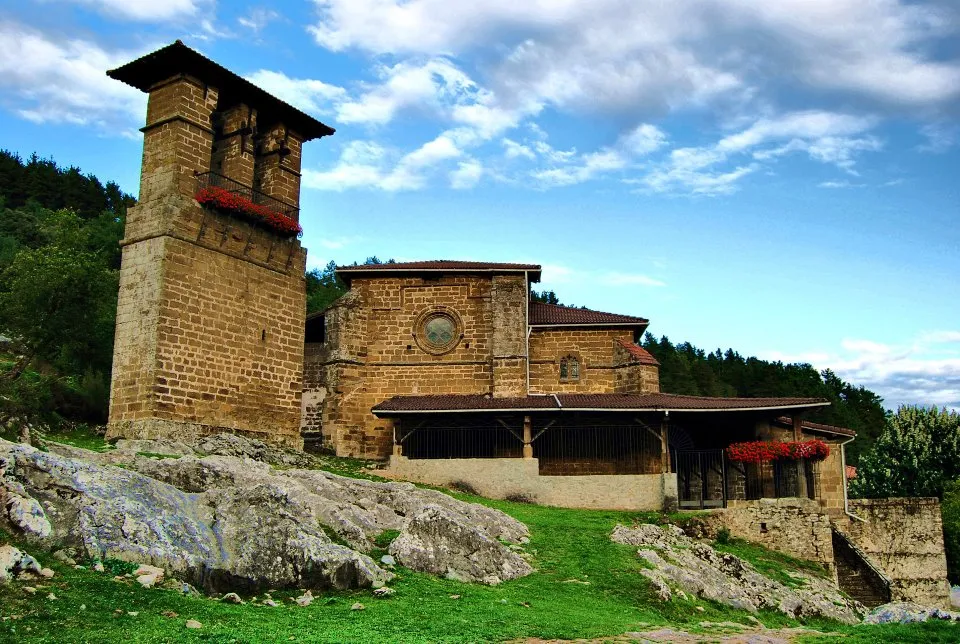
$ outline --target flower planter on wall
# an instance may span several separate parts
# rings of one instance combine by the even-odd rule
[[[823,461],[830,453],[829,447],[824,441],[817,439],[804,441],[756,441],[736,443],[732,444],[726,448],[726,455],[729,460],[744,463],[758,463],[771,461],[796,460]]]
[[[200,189],[195,195],[195,200],[203,206],[224,214],[246,221],[254,225],[271,230],[286,238],[296,238],[302,234],[302,228],[295,220],[266,206],[260,205],[244,197],[220,187],[212,186],[207,186]]]

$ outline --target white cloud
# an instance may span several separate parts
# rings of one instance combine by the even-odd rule
[[[268,92],[306,112],[317,114],[330,113],[333,109],[335,104],[346,97],[346,90],[341,87],[324,83],[318,80],[289,78],[283,73],[266,70],[260,70],[246,77],[249,81],[262,88]]]
[[[834,97],[837,104],[849,97],[894,110],[946,107],[960,95],[960,65],[946,47],[960,27],[948,5],[914,3],[903,0],[785,0],[763,3],[747,0],[671,3],[654,0],[567,0],[563,2],[496,0],[466,5],[445,0],[314,0],[320,17],[311,30],[318,44],[332,50],[358,49],[377,54],[466,56],[478,51],[499,52],[485,61],[498,96],[507,106],[525,101],[592,111],[618,111],[642,117],[679,108],[763,97],[778,98],[788,91]]]
[[[954,147],[960,142],[960,126],[950,124],[943,122],[927,124],[921,127],[920,134],[927,139],[926,143],[919,145],[917,149],[922,152],[941,153],[945,152]]]
[[[161,22],[196,15],[201,8],[211,4],[208,0],[67,0],[73,3],[91,7],[105,15],[132,20],[148,22]]]
[[[250,9],[247,15],[238,17],[236,22],[257,34],[261,31],[271,22],[276,20],[281,17],[276,11],[262,7],[256,7]]]
[[[541,187],[556,187],[572,185],[584,182],[610,172],[626,169],[635,159],[656,151],[668,142],[666,134],[651,124],[641,124],[618,138],[614,145],[577,156],[576,150],[558,151],[553,148],[544,140],[534,141],[533,146],[552,167],[535,171],[531,174]]]
[[[463,153],[456,143],[456,131],[448,131],[403,156],[374,142],[368,141],[352,141],[344,147],[336,164],[328,170],[304,169],[302,184],[305,188],[339,191],[357,188],[373,188],[391,192],[423,189],[427,185],[430,174],[447,162],[461,157]]]
[[[323,190],[341,191],[353,188],[376,187],[383,180],[383,169],[388,152],[380,145],[370,141],[353,141],[345,146],[337,163],[332,169],[321,171],[304,168],[302,176],[302,187]]]
[[[504,153],[507,158],[516,158],[523,157],[532,160],[536,160],[536,154],[527,146],[507,138],[503,138],[500,142],[504,148]]]
[[[654,278],[644,274],[632,274],[616,272],[610,272],[604,277],[604,281],[609,284],[617,286],[630,285],[654,287],[663,287],[667,284],[661,280]]]
[[[473,100],[477,91],[477,85],[452,62],[443,58],[434,58],[422,64],[404,62],[391,66],[380,66],[377,71],[383,82],[367,89],[356,98],[342,102],[338,108],[338,120],[343,123],[360,123],[383,124],[392,120],[399,111],[409,108],[428,108],[439,111],[467,100]]]
[[[142,123],[146,109],[146,96],[136,89],[107,77],[104,72],[140,56],[142,52],[122,51],[108,51],[89,41],[53,38],[13,22],[0,22],[0,88],[3,94],[2,104],[22,117],[37,123],[67,123],[79,125],[95,125],[110,133],[137,136],[134,125]]]
[[[758,119],[747,128],[725,136],[711,146],[672,149],[670,156],[641,178],[628,180],[654,192],[686,192],[703,195],[722,195],[736,192],[738,180],[762,168],[760,162],[768,162],[785,155],[798,152],[806,153],[812,160],[833,165],[852,175],[857,174],[854,168],[856,155],[861,152],[879,150],[883,145],[877,138],[862,134],[877,124],[876,118],[823,111],[803,111]],[[826,187],[841,187],[838,182],[827,182]]]
[[[866,187],[866,184],[860,183],[852,183],[846,180],[839,181],[827,181],[819,183],[817,187],[833,189],[854,188],[861,188]]]
[[[668,136],[658,128],[650,124],[642,123],[627,134],[621,140],[621,145],[631,152],[640,155],[648,154],[657,150],[666,145]]]
[[[808,362],[818,369],[829,368],[846,381],[866,387],[884,398],[886,407],[894,408],[901,404],[937,405],[960,410],[960,331],[943,330],[920,334],[909,344],[895,345],[861,339],[844,339],[836,352],[822,351],[798,355],[788,355],[771,352],[764,353],[765,357],[791,362]]]
[[[474,187],[483,176],[484,170],[482,163],[476,160],[471,160],[460,162],[457,169],[449,173],[450,187],[456,189],[468,189]]]

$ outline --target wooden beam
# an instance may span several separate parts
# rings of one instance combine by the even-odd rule
[[[532,434],[532,423],[530,415],[525,415],[523,422],[523,459],[533,459]]]

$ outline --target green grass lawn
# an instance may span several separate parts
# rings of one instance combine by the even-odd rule
[[[47,586],[31,596],[23,592],[23,581],[0,587],[0,641],[33,642],[405,642],[428,641],[462,642],[493,641],[529,637],[570,639],[610,636],[667,625],[673,628],[698,631],[700,621],[737,621],[749,625],[747,614],[705,601],[659,602],[639,572],[642,566],[632,547],[612,543],[608,537],[615,524],[658,521],[658,514],[572,510],[488,500],[454,492],[456,497],[503,510],[531,527],[531,541],[526,550],[534,555],[535,574],[494,587],[464,584],[401,569],[391,585],[396,595],[378,600],[368,591],[315,593],[316,601],[304,609],[284,600],[276,609],[252,604],[241,606],[185,596],[174,590],[142,589],[133,580],[114,581],[111,575],[62,566],[35,548],[27,549],[58,572],[54,580],[35,582]],[[849,641],[903,641],[944,642],[960,640],[960,627],[941,624],[905,627],[843,627],[819,620],[809,626],[846,634]],[[737,543],[737,554],[772,567],[793,567],[796,562],[756,546]],[[768,626],[789,626],[797,623],[773,612],[757,615]],[[184,628],[188,618],[202,622],[200,631]],[[277,601],[300,593],[279,591],[273,595]],[[362,612],[350,610],[355,601],[367,606]],[[354,462],[335,469],[357,470]],[[386,539],[378,541],[378,549],[386,546]],[[45,598],[52,591],[58,599]]]

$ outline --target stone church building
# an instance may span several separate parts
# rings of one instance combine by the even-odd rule
[[[530,298],[531,285],[542,278],[539,265],[449,261],[426,261],[343,267],[337,273],[350,287],[347,294],[327,309],[307,318],[304,362],[303,431],[320,435],[323,444],[340,455],[389,460],[388,474],[438,485],[461,483],[489,497],[522,497],[546,504],[632,509],[721,507],[738,499],[801,495],[819,499],[824,507],[839,509],[843,503],[842,450],[836,449],[821,463],[764,472],[727,463],[721,451],[733,441],[819,438],[838,446],[854,436],[849,430],[804,421],[801,415],[830,403],[808,398],[713,398],[664,394],[659,391],[658,362],[638,344],[649,323],[645,318],[539,303]]]

